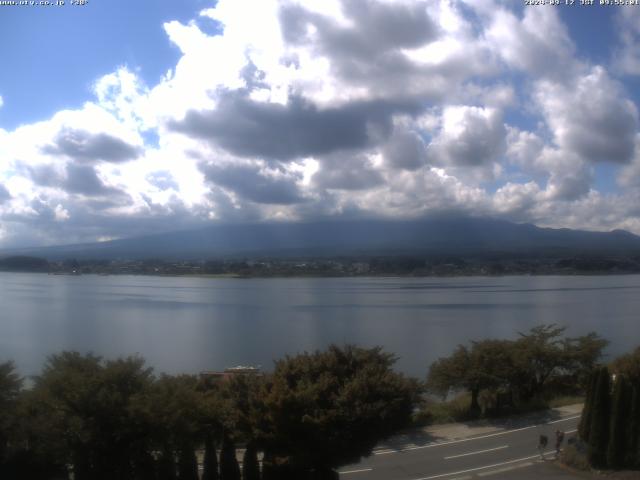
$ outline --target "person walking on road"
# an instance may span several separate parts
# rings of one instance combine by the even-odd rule
[[[556,458],[558,458],[560,453],[561,448],[564,438],[564,432],[557,429],[556,434],[556,442],[555,446],[556,454]]]
[[[544,451],[546,448],[548,443],[548,439],[546,435],[541,434],[539,437],[538,449],[540,454],[540,458],[544,460]]]

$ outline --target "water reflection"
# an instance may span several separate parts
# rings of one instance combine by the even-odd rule
[[[608,352],[615,354],[635,348],[640,328],[636,319],[640,300],[640,276],[574,277],[526,277],[419,279],[395,278],[298,279],[219,279],[116,276],[58,276],[1,273],[0,278],[0,360],[14,358],[23,374],[37,373],[46,355],[65,349],[90,351],[107,356],[141,354],[160,371],[191,372],[249,363],[271,367],[274,357],[322,348],[331,343],[354,343],[364,346],[380,345],[400,356],[398,368],[412,375],[423,377],[431,361],[448,354],[457,344],[481,338],[512,338],[540,323],[557,323],[568,326],[568,335],[581,335],[595,329],[612,342]]]

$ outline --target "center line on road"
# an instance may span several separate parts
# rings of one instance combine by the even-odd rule
[[[489,449],[467,453],[456,455],[445,457],[443,458],[446,460],[458,458],[473,455],[504,449],[508,448],[508,444],[503,446],[497,447]]]
[[[485,472],[478,473],[477,477],[484,477],[501,473],[512,471],[519,468],[524,468],[529,467],[534,465],[534,462],[526,462],[528,463],[523,463],[512,466],[505,467],[497,470],[493,470]]]
[[[429,443],[425,445],[413,446],[395,449],[390,449],[374,450],[373,455],[384,455],[404,452],[405,451],[409,451],[442,446],[473,441],[493,437],[510,434],[526,430],[538,428],[539,426],[554,424],[580,418],[580,414],[575,416],[567,417],[562,419],[534,425],[513,429],[498,432],[480,436],[448,441],[435,442]]]
[[[541,456],[539,455],[534,455],[517,459],[512,460],[490,465],[479,467],[469,469],[460,471],[441,474],[426,477],[422,477],[414,480],[429,480],[463,474],[502,466],[516,463],[520,462],[524,462],[535,458],[539,458]],[[544,452],[544,455],[548,455],[554,452],[550,450],[551,451]]]
[[[372,468],[366,468],[362,469],[354,470],[338,472],[341,475],[358,473],[372,471]]]

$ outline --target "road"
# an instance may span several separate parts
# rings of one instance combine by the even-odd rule
[[[565,442],[574,435],[580,415],[573,415],[569,417],[545,420],[540,423],[513,426],[493,432],[456,440],[423,439],[424,441],[411,441],[395,445],[391,448],[379,448],[369,457],[356,464],[345,467],[340,470],[340,480],[457,480],[479,478],[534,466],[541,461],[537,449],[538,438],[542,434],[546,434],[550,441],[545,454],[545,459],[553,459],[555,455],[554,446],[556,429],[566,432]]]

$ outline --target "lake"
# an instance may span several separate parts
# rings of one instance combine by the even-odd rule
[[[273,360],[286,354],[321,349],[331,343],[352,343],[362,346],[380,345],[399,356],[396,369],[423,378],[431,362],[450,353],[457,344],[484,338],[515,338],[517,333],[543,323],[557,323],[568,327],[567,334],[573,336],[595,331],[612,342],[606,353],[612,356],[629,351],[640,343],[640,276],[547,276],[448,278],[306,278],[254,279],[124,276],[59,276],[40,274],[0,273],[0,362],[12,358],[23,375],[37,374],[48,355],[66,349],[93,352],[110,358],[140,353],[156,371],[193,373],[243,364],[261,365],[266,371],[272,368]]]

